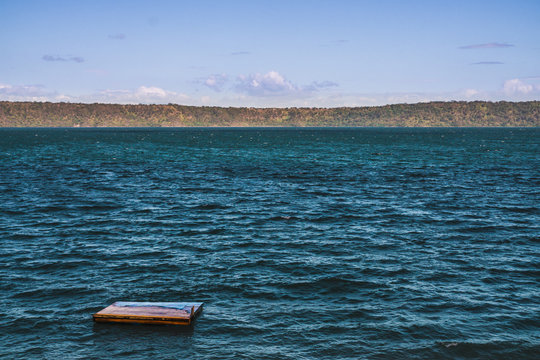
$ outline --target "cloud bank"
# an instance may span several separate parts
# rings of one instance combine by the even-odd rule
[[[237,76],[234,80],[226,74],[212,74],[199,82],[208,88],[216,92],[221,92],[226,89],[243,96],[268,98],[266,97],[289,97],[293,98],[302,97],[308,97],[315,92],[333,87],[338,87],[337,83],[330,81],[315,81],[310,84],[301,86],[292,82],[277,71],[270,71],[266,73],[257,73]]]
[[[523,95],[530,94],[536,92],[540,92],[540,78],[534,77],[532,78],[521,79],[517,78],[508,80],[504,83],[503,87],[503,91],[508,95]]]
[[[42,85],[16,85],[4,84],[0,83],[0,100],[15,101],[62,101],[57,92],[49,89]]]
[[[173,103],[184,103],[190,100],[190,97],[184,94],[166,90],[155,86],[142,86],[131,90],[119,89],[106,89],[82,98],[90,98],[94,102],[114,103],[143,104],[150,104],[154,103],[158,104]]]
[[[314,82],[304,86],[298,86],[274,70],[264,74],[243,75],[233,80],[223,74],[211,76],[207,78],[209,88],[225,89],[221,83],[231,85],[227,91],[221,90],[212,95],[204,94],[199,96],[189,95],[155,86],[141,86],[131,89],[107,89],[76,96],[65,94],[49,89],[42,85],[13,85],[0,83],[0,100],[15,101],[41,101],[64,102],[139,104],[165,104],[170,103],[192,105],[273,107],[311,107],[372,106],[401,103],[413,103],[435,101],[472,101],[476,100],[495,101],[521,101],[540,100],[540,77],[529,77],[508,79],[501,84],[499,89],[488,91],[471,88],[441,93],[377,93],[373,94],[344,92],[340,91],[336,84],[330,81]]]
[[[277,96],[304,97],[308,97],[320,90],[338,86],[336,82],[326,81],[319,82],[315,81],[308,85],[301,86],[293,83],[287,79],[277,71],[270,71],[265,74],[258,73],[238,76],[236,80],[235,90],[239,93],[254,97],[273,97]]]

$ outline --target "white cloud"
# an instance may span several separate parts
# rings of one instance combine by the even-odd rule
[[[479,94],[479,91],[475,89],[466,89],[463,91],[463,95],[467,98],[470,98],[475,96]]]
[[[56,101],[63,102],[68,102],[72,101],[72,97],[65,95],[64,95],[60,94],[62,95],[57,95],[55,98]]]
[[[303,99],[312,95],[319,90],[338,86],[337,83],[330,81],[323,81],[319,82],[315,81],[310,84],[305,86],[301,86],[293,83],[276,71],[270,71],[264,75],[259,73],[247,75],[242,75],[238,76],[235,89],[240,93],[255,97],[274,97],[283,96],[301,98]]]
[[[48,89],[42,85],[19,85],[1,84],[0,82],[0,100],[15,101],[63,101],[58,99],[64,96],[59,94],[55,91]]]
[[[152,103],[162,104],[169,103],[184,103],[190,100],[190,97],[184,94],[165,90],[161,88],[153,86],[141,86],[134,90],[112,89],[107,89],[88,96],[82,96],[80,101],[86,102],[90,100],[91,101],[110,103],[126,103],[130,104],[139,103],[147,104]]]
[[[130,90],[120,89],[107,89],[94,93],[77,96],[73,96],[62,94],[57,91],[49,89],[42,85],[13,85],[0,83],[0,100],[9,101],[37,101],[44,102],[48,101],[55,102],[76,102],[91,103],[95,102],[108,103],[123,103],[127,104],[150,103],[164,104],[169,103],[178,103],[180,104],[189,103],[198,104],[192,98],[184,94],[165,90],[161,88],[153,86],[141,86],[135,89]]]
[[[135,95],[138,97],[145,98],[164,98],[169,94],[173,94],[175,93],[165,91],[165,90],[160,88],[151,86],[152,87],[141,86],[135,91]]]
[[[535,88],[536,87],[531,84],[526,83],[520,79],[514,79],[508,80],[504,83],[503,87],[503,91],[507,94],[509,95],[520,94],[527,94],[532,92]]]
[[[204,82],[204,85],[213,90],[219,92],[223,90],[223,88],[228,81],[228,76],[225,74],[213,74],[208,76]]]
[[[255,73],[257,74],[244,75],[240,75],[237,80],[236,88],[239,92],[254,96],[268,96],[283,95],[300,92],[300,88],[289,81],[276,71],[271,71],[265,74]]]

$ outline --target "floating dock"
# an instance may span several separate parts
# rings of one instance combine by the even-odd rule
[[[203,303],[171,302],[117,302],[92,315],[95,322],[134,323],[145,324],[180,325],[191,325],[193,321],[202,311]]]

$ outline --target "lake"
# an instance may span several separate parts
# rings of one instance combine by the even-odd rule
[[[535,358],[540,351],[540,229],[540,129],[305,128],[35,129],[0,129],[0,358],[106,358],[159,359],[186,358],[217,359],[500,358]],[[92,323],[92,314],[116,301],[204,301],[205,307],[193,328]]]

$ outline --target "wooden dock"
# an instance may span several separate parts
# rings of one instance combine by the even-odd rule
[[[143,324],[182,325],[191,325],[193,321],[202,311],[203,303],[167,302],[117,302],[92,315],[95,322],[136,323]]]

